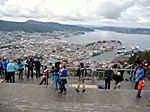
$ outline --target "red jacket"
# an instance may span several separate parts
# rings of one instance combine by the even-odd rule
[[[43,77],[48,77],[48,69],[44,69],[43,72]]]
[[[144,80],[139,80],[138,86],[138,90],[142,90],[142,88],[143,88],[145,84],[144,85]]]

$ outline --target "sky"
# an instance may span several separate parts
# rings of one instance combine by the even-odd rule
[[[22,22],[31,19],[39,21],[52,22],[58,22],[68,24],[78,24],[87,25],[102,26],[106,25],[117,26],[138,27],[146,27],[150,28],[150,0],[0,0],[0,18],[1,20],[14,21]]]

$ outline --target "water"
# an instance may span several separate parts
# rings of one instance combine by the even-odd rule
[[[121,41],[124,46],[128,48],[130,48],[132,44],[134,46],[139,46],[140,48],[140,50],[144,50],[148,48],[150,48],[150,35],[146,35],[134,34],[130,34],[118,33],[109,31],[105,31],[97,30],[93,32],[87,32],[83,35],[79,35],[71,37],[63,38],[62,39],[70,43],[81,44],[85,44],[97,41],[106,40],[117,40]]]

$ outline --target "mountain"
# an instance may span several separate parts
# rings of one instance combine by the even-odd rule
[[[134,28],[120,27],[114,27],[108,26],[105,26],[101,27],[92,27],[95,29],[109,31],[113,31],[118,33],[122,33],[133,34],[143,34],[150,35],[150,29],[148,28]]]
[[[58,31],[70,30],[73,31],[86,31],[84,32],[95,31],[91,28],[88,28],[80,26],[73,25],[69,25],[57,23],[51,22],[42,22],[31,20],[29,20],[25,22],[15,22],[0,20],[0,31],[18,31],[33,32],[43,32]]]

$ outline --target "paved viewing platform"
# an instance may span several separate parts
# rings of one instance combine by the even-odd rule
[[[111,89],[109,90],[98,89],[97,86],[91,83],[91,80],[86,80],[86,91],[85,93],[79,92],[78,94],[75,90],[75,88],[77,81],[77,80],[69,78],[67,86],[68,91],[66,95],[62,94],[58,94],[58,91],[54,89],[54,88],[51,84],[47,86],[43,85],[38,85],[40,80],[35,78],[36,79],[30,80],[24,79],[23,81],[19,80],[16,79],[16,83],[1,83],[0,86],[0,112],[105,112],[139,112],[148,112],[150,109],[150,85],[149,81],[146,81],[146,86],[145,86],[143,91],[142,92],[142,98],[137,100],[136,95],[137,91],[133,89],[134,85],[133,82],[127,81],[123,81],[120,89],[113,90],[114,84],[114,82],[112,82]],[[98,83],[104,84],[104,81],[99,81]]]

